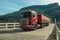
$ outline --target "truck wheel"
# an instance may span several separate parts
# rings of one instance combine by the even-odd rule
[[[43,28],[43,23],[39,24],[41,25],[40,28]]]
[[[41,28],[42,28],[42,26],[38,27]]]
[[[24,27],[23,30],[26,30]]]
[[[46,23],[46,26],[50,25],[48,24],[50,23]]]
[[[41,24],[39,28],[43,28]]]
[[[23,30],[27,31],[31,31],[36,29],[34,29],[30,30],[23,28]]]

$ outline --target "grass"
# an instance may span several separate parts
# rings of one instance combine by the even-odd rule
[[[55,26],[53,31],[47,40],[57,40],[56,33],[56,28]]]

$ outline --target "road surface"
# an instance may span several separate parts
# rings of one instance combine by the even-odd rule
[[[8,30],[10,29],[6,30],[0,30],[0,40],[47,40],[47,39],[52,32],[54,28],[54,24],[50,24],[50,25],[41,29],[36,30],[32,31],[25,31],[20,29]]]

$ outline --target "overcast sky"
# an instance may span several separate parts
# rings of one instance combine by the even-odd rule
[[[10,13],[16,11],[17,11],[22,8],[27,6],[36,5],[46,5],[52,3],[58,3],[60,6],[60,0],[0,0],[0,15],[5,15],[3,14]]]

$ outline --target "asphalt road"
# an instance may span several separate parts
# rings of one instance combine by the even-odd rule
[[[7,29],[9,30],[0,30],[0,40],[47,40],[47,39],[52,32],[52,31],[54,28],[54,24],[50,24],[50,25],[41,29],[39,29],[32,31],[25,31],[21,29],[17,29],[11,30]]]

